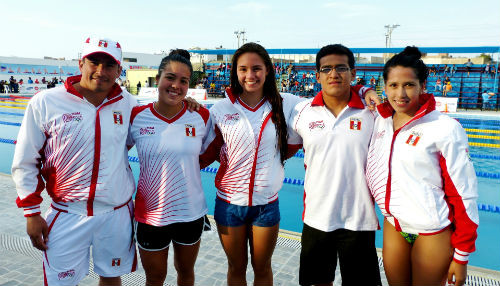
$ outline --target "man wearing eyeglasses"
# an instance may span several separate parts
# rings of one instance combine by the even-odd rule
[[[335,270],[338,257],[343,285],[381,285],[375,242],[375,231],[379,227],[373,202],[365,180],[365,169],[368,149],[374,122],[374,115],[367,109],[358,95],[360,86],[351,87],[350,83],[356,77],[355,63],[353,53],[344,46],[338,44],[322,47],[316,57],[317,80],[321,85],[322,90],[312,99],[299,103],[295,108],[291,118],[291,138],[300,135],[305,153],[304,162],[306,166],[302,242],[299,277],[299,285],[332,285],[335,277]]]

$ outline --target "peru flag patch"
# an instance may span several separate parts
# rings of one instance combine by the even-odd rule
[[[190,137],[194,137],[196,136],[195,129],[194,125],[189,124],[185,124],[186,136]]]
[[[123,125],[123,117],[121,112],[119,111],[115,111],[113,112],[114,124]]]
[[[361,119],[357,118],[350,118],[350,129],[353,130],[361,130]]]
[[[412,132],[408,138],[406,142],[406,144],[413,146],[416,146],[420,139],[421,136],[422,135],[416,132]]]

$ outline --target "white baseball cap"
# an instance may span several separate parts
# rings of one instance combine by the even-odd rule
[[[109,39],[100,38],[96,38],[88,37],[85,41],[83,45],[82,54],[82,59],[83,59],[90,55],[98,53],[102,53],[106,54],[110,56],[121,66],[122,55],[122,51],[121,47],[119,43]]]

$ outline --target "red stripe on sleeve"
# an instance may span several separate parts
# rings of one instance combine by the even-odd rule
[[[450,216],[455,229],[452,235],[451,240],[452,247],[459,249],[459,250],[471,253],[475,250],[475,241],[477,238],[477,229],[478,225],[471,220],[468,215],[461,196],[458,192],[448,172],[446,160],[441,154],[439,159],[443,181],[443,187],[445,194],[445,198],[450,208]]]

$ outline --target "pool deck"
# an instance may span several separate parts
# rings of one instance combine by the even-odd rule
[[[16,194],[13,182],[10,175],[0,173],[0,286],[25,285],[43,285],[43,275],[41,261],[41,252],[32,247],[25,231],[25,221],[21,209],[17,208],[15,204]],[[196,285],[208,286],[213,285],[225,285],[227,263],[216,232],[212,230],[203,234],[200,251],[195,268],[196,278]],[[277,246],[273,256],[272,264],[274,276],[274,285],[298,285],[298,277],[300,246],[300,234],[283,230],[279,234]],[[495,285],[500,286],[500,272],[469,266],[467,285]],[[137,271],[122,277],[123,285],[144,285],[145,281],[144,272],[140,263]],[[176,285],[176,276],[172,260],[172,254],[169,258],[169,270],[165,285]],[[81,281],[80,285],[97,285],[98,276],[91,270],[89,275]],[[253,279],[253,273],[250,266],[246,276],[250,286]],[[334,285],[342,285],[338,268]],[[383,270],[381,265],[381,274],[383,285],[388,285]],[[45,199],[42,205],[42,211],[47,209],[49,200]],[[48,198],[44,191],[44,198]]]

